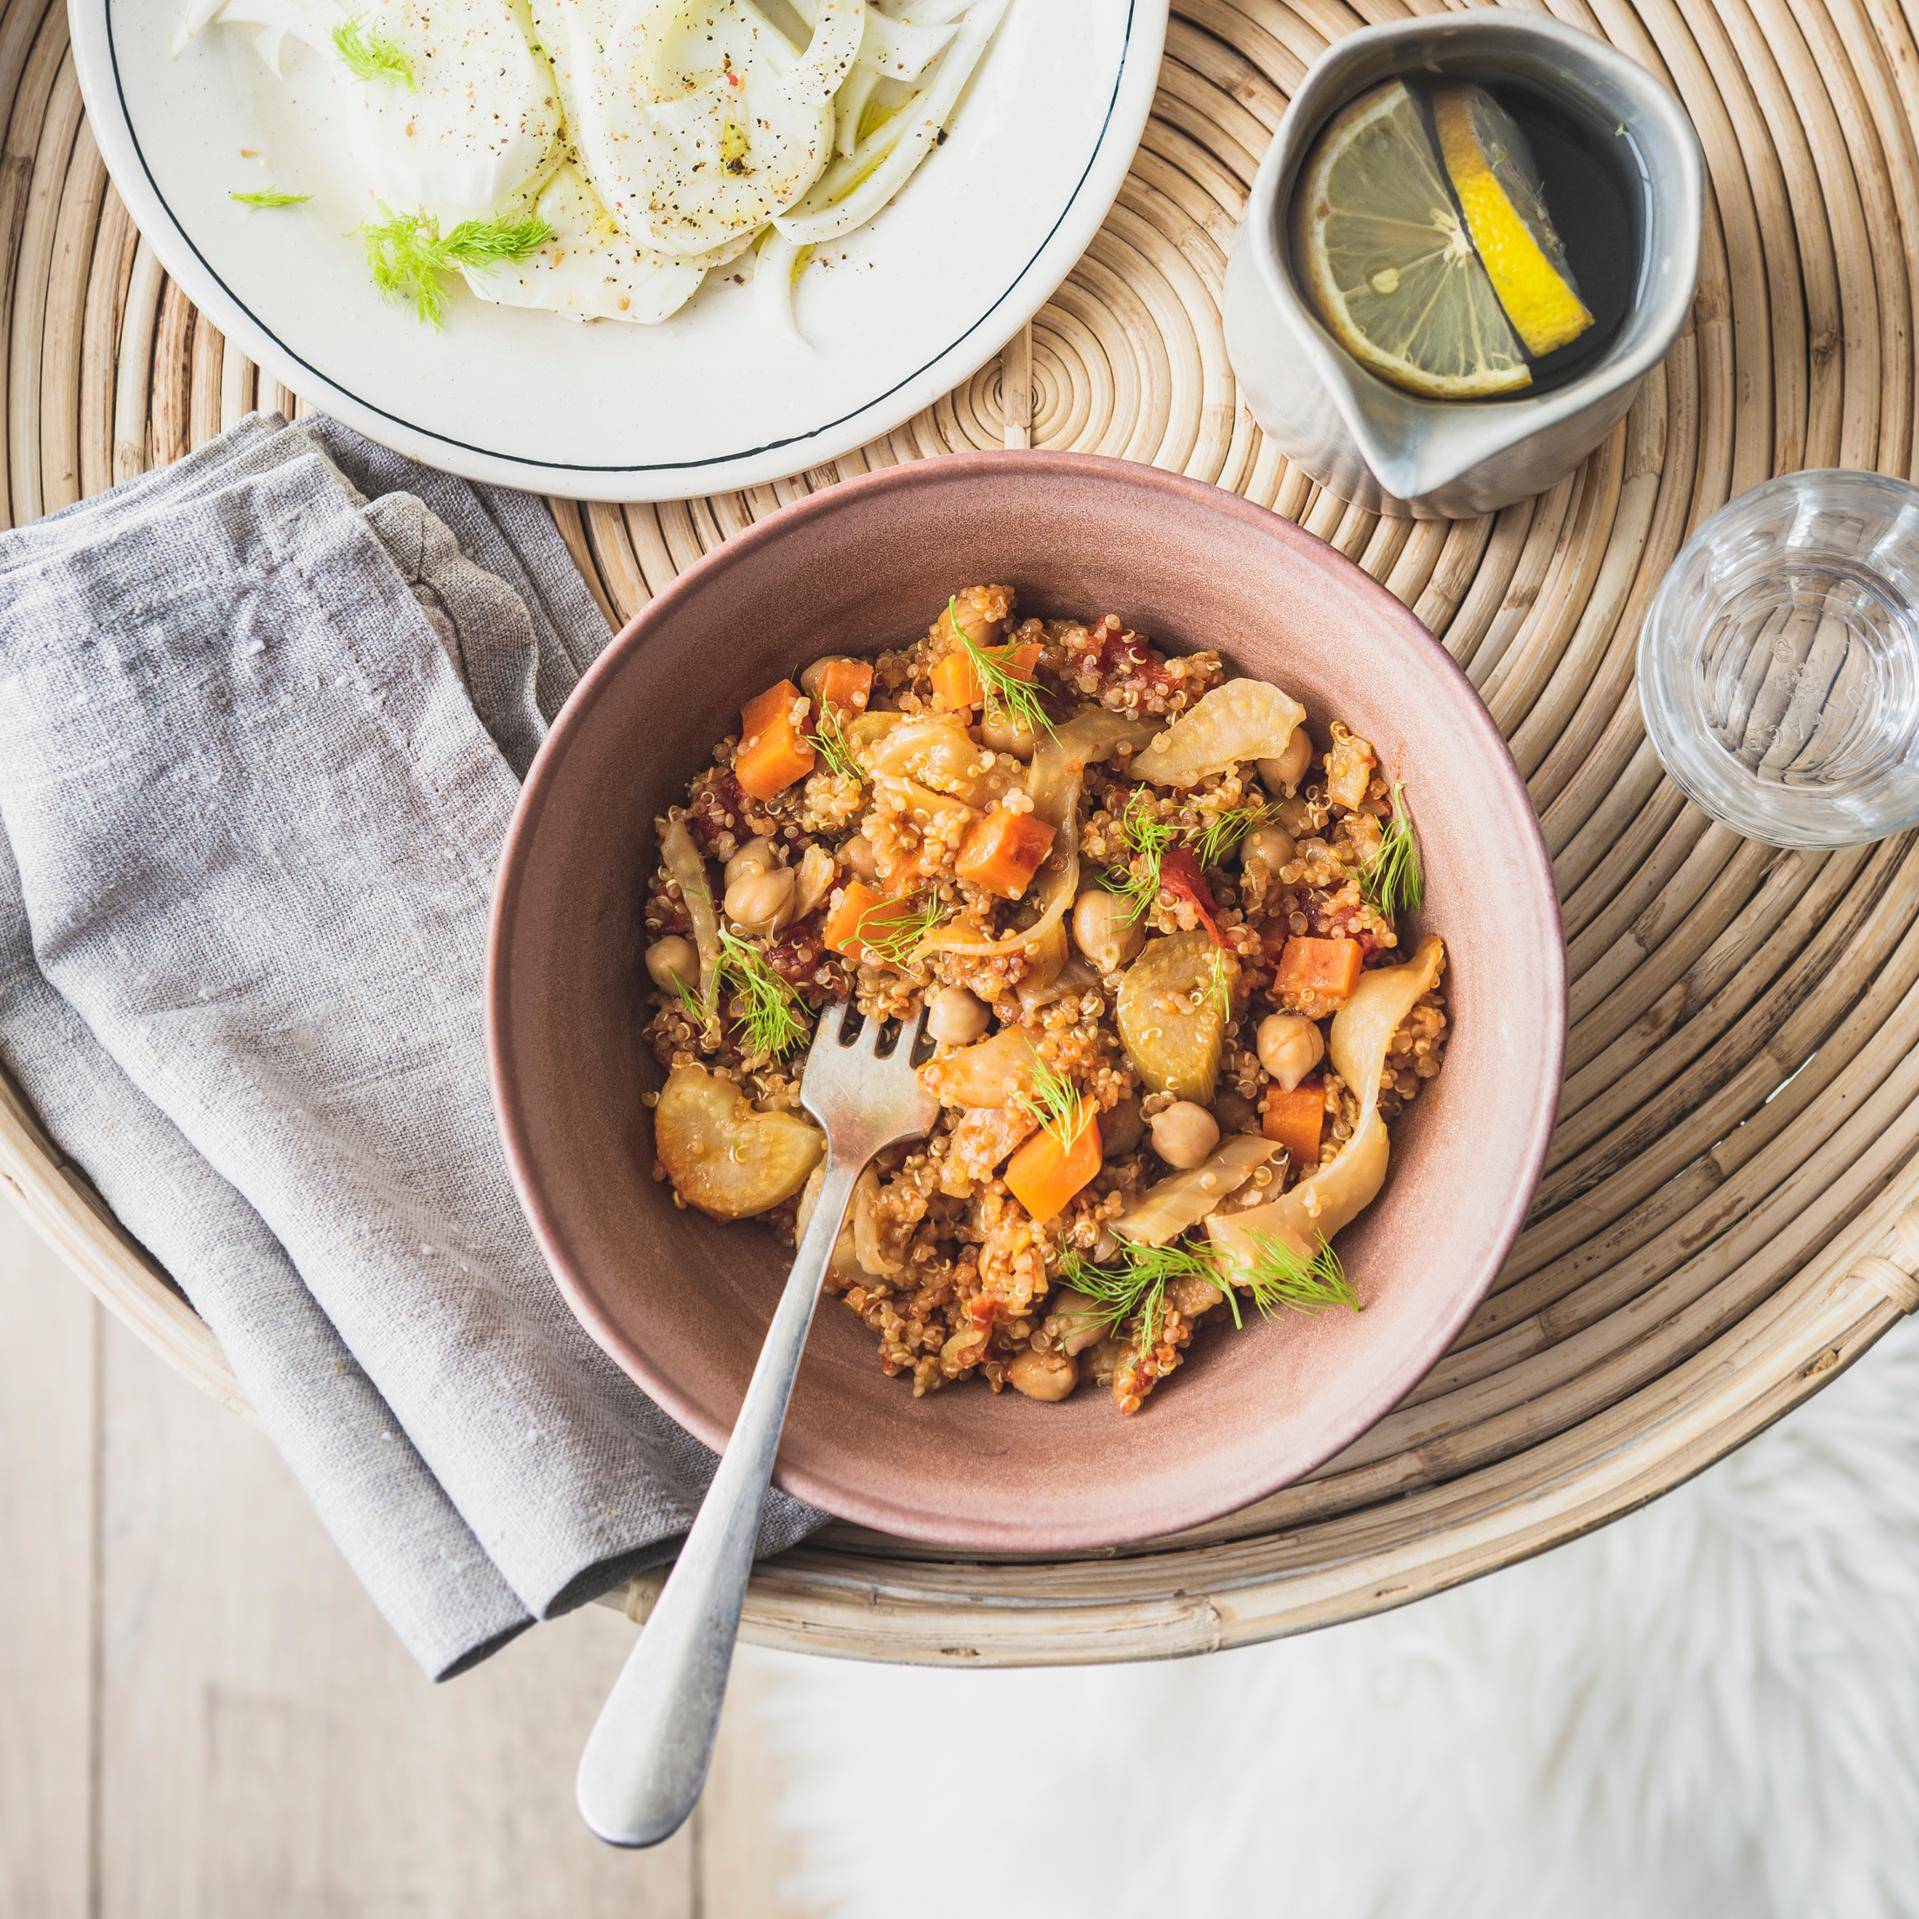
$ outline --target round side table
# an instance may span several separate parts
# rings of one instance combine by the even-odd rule
[[[1041,1562],[954,1555],[835,1525],[756,1575],[744,1629],[757,1642],[872,1658],[1010,1664],[1176,1655],[1286,1634],[1399,1604],[1530,1555],[1629,1511],[1720,1457],[1830,1379],[1919,1303],[1919,851],[1909,839],[1812,858],[1744,843],[1687,806],[1646,747],[1632,685],[1633,644],[1649,596],[1689,530],[1730,496],[1777,472],[1829,464],[1914,474],[1919,58],[1912,18],[1889,0],[1557,0],[1550,9],[1666,77],[1699,127],[1710,171],[1706,242],[1692,325],[1608,442],[1553,491],[1486,520],[1448,524],[1378,520],[1326,496],[1272,453],[1236,400],[1217,313],[1225,253],[1252,172],[1303,69],[1332,37],[1408,10],[1387,0],[1177,0],[1156,112],[1119,205],[1066,286],[996,363],[880,444],[777,487],[649,508],[556,506],[561,526],[610,613],[622,618],[729,531],[841,473],[962,447],[1032,442],[1144,459],[1206,478],[1273,507],[1334,543],[1414,608],[1474,677],[1528,777],[1554,854],[1569,936],[1572,1022],[1560,1124],[1531,1220],[1493,1294],[1428,1380],[1386,1420],[1310,1479],[1212,1526],[1124,1552]],[[112,194],[82,116],[57,3],[2,0],[0,90],[9,117],[0,216],[8,252],[5,515],[18,524],[182,453],[255,406],[295,410],[169,283]],[[211,1336],[0,1081],[0,1177],[83,1281],[172,1364],[242,1413],[245,1404]],[[640,1580],[623,1597],[637,1617],[658,1583]]]

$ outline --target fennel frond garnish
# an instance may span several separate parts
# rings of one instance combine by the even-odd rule
[[[398,43],[387,37],[369,32],[361,19],[353,18],[336,25],[331,35],[332,43],[342,62],[355,77],[363,81],[394,80],[401,82],[409,91],[416,90],[417,82],[411,59]]]
[[[868,778],[866,770],[853,752],[846,738],[842,720],[831,704],[822,707],[817,729],[807,737],[819,757],[835,775],[865,784]]]
[[[436,217],[421,213],[388,213],[384,221],[361,228],[368,267],[377,287],[388,297],[411,302],[420,321],[435,327],[442,325],[446,297],[440,276],[449,271],[524,259],[553,237],[553,228],[536,214],[514,219],[468,219],[442,235]]]
[[[1190,840],[1202,866],[1221,866],[1254,826],[1267,822],[1275,816],[1276,809],[1271,802],[1256,802],[1229,809],[1213,815]]]
[[[716,1008],[708,1004],[704,995],[682,980],[674,979],[672,990],[673,996],[695,1027],[702,1047],[719,1042],[720,1031]]]
[[[1395,782],[1388,796],[1392,811],[1379,847],[1360,875],[1362,894],[1375,909],[1390,918],[1403,910],[1417,910],[1423,903],[1423,868],[1415,829],[1402,782]]]
[[[1131,1322],[1133,1343],[1143,1352],[1154,1345],[1164,1311],[1166,1285],[1175,1278],[1194,1277],[1218,1283],[1210,1254],[1177,1244],[1155,1247],[1122,1242],[1119,1254],[1107,1263],[1094,1263],[1077,1254],[1069,1254],[1061,1266],[1061,1281],[1093,1302],[1087,1316],[1100,1326],[1106,1336],[1117,1337]]]
[[[1254,827],[1274,818],[1278,809],[1266,802],[1249,803],[1211,816],[1203,825],[1180,825],[1151,818],[1144,790],[1136,788],[1119,820],[1119,831],[1134,856],[1125,867],[1110,867],[1098,876],[1101,885],[1128,901],[1131,921],[1143,919],[1151,910],[1165,882],[1162,867],[1167,854],[1177,847],[1189,847],[1201,868],[1221,865]]]
[[[1359,1311],[1358,1298],[1335,1251],[1322,1235],[1317,1251],[1310,1258],[1300,1255],[1292,1245],[1268,1233],[1254,1236],[1250,1251],[1235,1271],[1262,1317],[1274,1317],[1281,1309],[1310,1314],[1338,1307]],[[1230,1287],[1227,1294],[1238,1320],[1237,1302]]]
[[[746,1040],[748,1052],[776,1059],[795,1049],[808,1035],[810,1027],[808,1008],[796,989],[770,965],[762,952],[749,941],[723,926],[720,930],[719,986],[722,996],[732,995],[731,1015]]]
[[[248,192],[231,191],[229,197],[233,202],[253,208],[274,209],[307,203],[312,196],[304,193],[291,193],[273,189],[265,189]]]
[[[1186,829],[1150,816],[1150,802],[1142,788],[1136,788],[1118,820],[1119,832],[1134,856],[1128,866],[1108,868],[1099,875],[1099,884],[1128,902],[1130,921],[1140,921],[1151,911],[1163,886],[1161,867],[1166,853],[1185,839]]]
[[[1237,1328],[1245,1324],[1236,1289],[1211,1247],[1179,1244],[1148,1246],[1122,1241],[1119,1254],[1110,1262],[1096,1263],[1070,1253],[1062,1264],[1060,1281],[1093,1302],[1085,1314],[1114,1338],[1131,1323],[1133,1344],[1142,1352],[1154,1345],[1165,1310],[1165,1289],[1174,1279],[1200,1279],[1219,1290]],[[1275,1236],[1261,1234],[1235,1263],[1235,1275],[1262,1317],[1274,1317],[1283,1309],[1310,1314],[1338,1307],[1359,1311],[1359,1301],[1334,1251],[1322,1236],[1318,1251],[1309,1259]]]
[[[1007,727],[1024,726],[1034,734],[1056,735],[1037,688],[1009,670],[1004,661],[1010,647],[982,648],[964,631],[957,614],[957,595],[949,596],[947,615],[950,627],[964,649],[981,685],[985,717]]]
[[[1042,1059],[1034,1057],[1031,1090],[1019,1096],[1019,1103],[1064,1152],[1070,1149],[1085,1126],[1085,1108],[1083,1096],[1075,1083],[1059,1073]]]
[[[935,897],[929,896],[902,908],[889,910],[884,920],[871,913],[861,923],[858,939],[867,954],[903,972],[912,965],[921,941],[947,918],[945,906]]]

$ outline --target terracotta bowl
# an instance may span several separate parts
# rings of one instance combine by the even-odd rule
[[[1548,861],[1521,779],[1487,712],[1445,650],[1393,596],[1316,538],[1233,495],[1143,466],[1076,455],[1015,452],[931,459],[849,481],[790,506],[735,537],[677,579],[613,643],[575,691],[532,769],[504,851],[487,960],[488,1037],[496,1105],[515,1184],[562,1293],[590,1333],[648,1394],[711,1447],[725,1443],[786,1268],[771,1233],[678,1210],[655,1179],[642,1092],[661,1077],[641,1039],[640,904],[656,818],[736,724],[740,702],[821,651],[871,651],[921,634],[955,588],[984,579],[1012,583],[1026,611],[1119,615],[1163,645],[1219,647],[1236,671],[1272,679],[1304,701],[1317,727],[1338,715],[1373,742],[1415,795],[1429,884],[1422,924],[1447,940],[1453,1035],[1444,1070],[1395,1129],[1388,1188],[1339,1243],[1365,1311],[1201,1331],[1186,1367],[1130,1419],[1096,1386],[1049,1406],[970,1382],[921,1399],[879,1372],[872,1335],[835,1301],[823,1301],[787,1423],[779,1480],[792,1494],[871,1528],[959,1547],[1060,1553],[1133,1541],[1208,1520],[1272,1492],[1325,1461],[1396,1403],[1435,1361],[1488,1289],[1521,1223],[1543,1159],[1559,1081],[1564,1029],[1563,943]]]

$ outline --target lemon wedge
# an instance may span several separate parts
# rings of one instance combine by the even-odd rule
[[[1416,394],[1440,399],[1483,397],[1525,389],[1532,379],[1523,351],[1458,216],[1416,102],[1402,81],[1393,80],[1362,94],[1338,112],[1320,134],[1292,197],[1293,248],[1297,269],[1322,320],[1345,349],[1378,375]]]
[[[1526,139],[1510,117],[1483,88],[1464,83],[1439,89],[1433,96],[1434,121],[1443,161],[1474,245],[1503,310],[1529,353],[1537,359],[1570,344],[1593,325],[1593,316],[1579,296],[1561,241],[1549,218]]]

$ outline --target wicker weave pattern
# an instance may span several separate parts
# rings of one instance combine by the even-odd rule
[[[1919,1206],[1910,1206],[1919,1138],[1919,857],[1909,841],[1812,860],[1739,842],[1684,806],[1644,744],[1631,685],[1632,646],[1647,598],[1691,525],[1770,473],[1823,464],[1914,470],[1914,267],[1919,264],[1919,52],[1910,0],[1562,0],[1551,9],[1667,76],[1701,130],[1712,187],[1694,324],[1609,442],[1553,492],[1485,521],[1447,526],[1376,520],[1326,498],[1269,452],[1235,401],[1216,312],[1225,253],[1246,185],[1293,85],[1328,38],[1401,11],[1386,0],[1178,0],[1155,118],[1121,201],[1085,260],[1025,336],[963,389],[865,453],[777,487],[654,508],[560,507],[562,527],[610,611],[625,614],[734,529],[838,473],[962,447],[1027,442],[1113,453],[1189,471],[1270,504],[1338,545],[1418,611],[1474,676],[1527,773],[1554,852],[1570,938],[1573,1022],[1561,1123],[1534,1215],[1495,1294],[1414,1398],[1315,1478],[1220,1524],[1145,1552],[1055,1564],[965,1562],[838,1527],[755,1581],[747,1632],[761,1641],[864,1656],[1006,1663],[1184,1653],[1302,1629],[1405,1601],[1589,1530],[1696,1471],[1807,1396],[1919,1302]],[[290,406],[169,284],[110,191],[81,114],[58,5],[6,0],[0,15],[0,89],[9,111],[0,212],[8,253],[5,513],[23,521],[186,450],[253,406]],[[0,1084],[0,1174],[86,1282],[177,1367],[239,1407],[218,1349]]]

